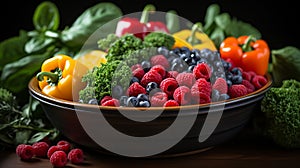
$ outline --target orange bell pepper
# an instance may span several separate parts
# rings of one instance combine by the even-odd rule
[[[257,74],[260,75],[264,75],[267,73],[269,61],[270,54],[270,50],[268,45],[266,41],[261,39],[256,40],[253,36],[249,35],[245,35],[237,38],[233,37],[226,37],[221,44],[219,49],[221,58],[225,59],[230,59],[232,60],[234,65],[242,68],[243,70],[248,71],[253,71]]]
[[[39,82],[39,86],[43,93],[50,96],[57,98],[68,100],[78,100],[79,95],[78,94],[79,90],[82,89],[86,85],[81,81],[81,77],[88,71],[88,68],[78,61],[66,55],[60,54],[48,59],[44,61],[41,67],[41,71],[36,76]]]

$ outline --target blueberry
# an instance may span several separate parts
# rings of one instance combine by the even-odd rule
[[[139,102],[137,98],[133,96],[132,96],[128,98],[127,101],[127,106],[130,107],[138,107],[139,106]]]
[[[123,94],[123,88],[119,85],[117,85],[113,87],[112,90],[112,97],[119,99]]]
[[[243,79],[241,75],[234,75],[231,80],[233,84],[241,84]]]
[[[228,86],[228,88],[232,86],[232,81],[227,79],[226,82]]]
[[[139,82],[139,79],[136,77],[132,77],[130,81],[130,85],[135,82]]]
[[[163,56],[168,57],[169,53],[169,51],[166,47],[162,46],[163,47],[158,47],[157,52],[160,54],[165,55]]]
[[[188,68],[188,72],[193,72],[193,70],[195,66],[196,65],[190,65]]]
[[[211,95],[213,103],[214,102],[218,101],[220,97],[220,92],[218,90],[214,89],[213,88]]]
[[[227,94],[221,94],[219,98],[219,101],[226,100],[227,100],[231,97]]]
[[[138,94],[137,98],[139,102],[140,101],[149,101],[148,95],[144,94]]]
[[[148,101],[140,101],[139,103],[139,107],[150,107],[150,102]]]
[[[120,104],[120,106],[127,106],[127,104],[128,96],[123,96],[125,95],[121,96],[119,100]]]
[[[182,63],[174,63],[173,65],[172,63],[171,70],[173,71],[182,72],[187,69],[186,64],[185,65]]]
[[[158,88],[158,84],[155,82],[149,82],[146,87],[146,92],[149,93],[153,90]]]
[[[235,67],[231,70],[232,74],[241,76],[242,74],[241,70],[239,68]]]
[[[142,61],[141,64],[142,67],[145,72],[148,72],[149,71],[151,67],[151,63],[148,61]]]
[[[91,98],[88,102],[88,104],[91,104],[98,105],[99,101],[95,98]]]

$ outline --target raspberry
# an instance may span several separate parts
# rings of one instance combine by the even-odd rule
[[[201,104],[210,103],[211,102],[211,98],[209,94],[200,92],[198,97],[193,97],[194,99],[192,100],[197,101],[195,102]]]
[[[208,64],[204,63],[200,63],[196,65],[193,70],[193,73],[196,78],[197,79],[201,78],[205,78],[207,81],[211,76],[211,69]]]
[[[241,84],[244,85],[247,89],[248,93],[250,93],[256,90],[255,89],[255,88],[253,84],[251,84],[251,82],[247,80],[243,80]]]
[[[159,73],[161,76],[163,80],[166,76],[166,72],[167,73],[165,68],[161,65],[156,65],[154,66],[149,70],[154,71],[155,71]]]
[[[46,142],[42,142],[41,140],[41,142],[37,142],[32,145],[32,146],[34,150],[34,154],[35,156],[44,158],[47,157],[47,152],[49,148],[49,146]]]
[[[146,73],[145,74],[141,80],[141,82],[140,82],[143,87],[146,87],[148,83],[153,82],[157,83],[159,86],[161,81],[162,81],[162,77],[161,76],[158,72],[153,70],[152,72],[151,70]]]
[[[68,159],[67,158],[67,154],[63,151],[56,151],[51,155],[50,160],[51,164],[55,167],[64,167],[67,163]]]
[[[142,68],[141,64],[136,64],[131,66],[131,70],[132,72],[138,68]]]
[[[82,150],[78,148],[74,148],[76,149],[73,149],[69,152],[67,156],[68,160],[70,160],[71,163],[75,164],[79,164],[83,162],[84,158],[84,154]]]
[[[113,98],[113,99],[105,101],[102,105],[103,106],[113,106],[117,107],[120,106],[119,101],[118,99]]]
[[[179,103],[177,101],[173,100],[169,100],[165,102],[163,106],[164,107],[178,106],[179,106]]]
[[[241,84],[236,84],[234,85],[233,85],[229,88],[228,92],[228,96],[229,94],[230,98],[234,98],[246,95],[248,93],[248,89],[246,88],[247,87]]]
[[[170,65],[168,60],[167,59],[164,55],[156,55],[152,57],[151,56],[150,62],[152,66],[158,65],[162,65],[165,69],[169,69]]]
[[[101,99],[100,104],[101,105],[105,102],[112,99],[112,96],[107,96],[109,95],[105,96]]]
[[[71,144],[67,141],[63,140],[60,140],[57,144],[57,145],[60,149],[66,153],[68,153],[69,152],[71,148]]]
[[[168,95],[164,92],[157,92],[153,94],[150,99],[151,106],[156,106],[161,107],[165,104],[164,103],[168,101]]]
[[[268,82],[266,78],[265,77],[260,75],[255,75],[257,76],[254,76],[251,82],[255,87],[256,91],[257,90],[261,88]]]
[[[217,78],[215,82],[212,87],[212,89],[218,90],[220,94],[223,94],[227,93],[228,89],[228,86],[226,80],[223,78]]]
[[[197,80],[196,81],[192,87],[191,88],[191,93],[193,97],[199,97],[200,93],[204,93],[205,94],[210,95],[212,89],[211,86],[210,82],[207,81],[203,78],[201,78]]]
[[[50,158],[53,153],[57,151],[60,151],[62,149],[58,146],[53,146],[49,147],[49,148],[47,152],[47,157]]]
[[[31,159],[34,155],[34,150],[32,146],[30,145],[23,144],[19,144],[16,148],[16,153],[22,160],[26,161]]]
[[[160,84],[160,88],[163,92],[167,93],[167,95],[171,98],[173,95],[175,89],[179,86],[177,81],[173,78],[167,78],[163,80]]]
[[[191,94],[190,89],[186,86],[180,86],[176,89],[175,90],[173,96],[174,100],[178,102],[181,105],[186,105],[190,103],[191,101]]]
[[[136,68],[133,72],[132,70],[132,75],[140,80],[141,80],[145,73],[145,71],[141,68]]]
[[[138,83],[139,82],[135,82],[129,86],[127,90],[127,96],[135,96],[135,98],[138,94],[142,93],[145,94],[146,92],[145,88]]]
[[[251,81],[252,77],[250,73],[249,72],[245,72],[245,70],[242,74],[242,77],[244,80]]]
[[[176,78],[177,81],[180,86],[186,86],[190,88],[191,88],[195,81],[196,81],[195,77],[193,73],[186,72],[182,72],[178,74]]]
[[[166,78],[171,77],[176,78],[179,73],[178,71],[168,71],[166,75]]]

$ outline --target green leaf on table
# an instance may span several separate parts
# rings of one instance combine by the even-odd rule
[[[40,141],[49,135],[51,133],[48,131],[44,131],[46,132],[37,132],[36,134],[32,135],[32,136],[28,141],[28,143],[32,144],[36,142]]]
[[[48,30],[57,30],[59,26],[60,23],[60,19],[59,12],[55,4],[49,1],[44,1],[37,7],[34,13],[33,19],[33,23],[35,27],[35,29],[42,32]]]
[[[15,144],[26,144],[28,143],[28,139],[29,139],[32,133],[32,131],[30,130],[20,130],[17,132],[16,133],[15,142],[16,140]]]

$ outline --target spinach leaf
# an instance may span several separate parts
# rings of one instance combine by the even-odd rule
[[[220,46],[220,45],[225,38],[225,35],[223,30],[219,27],[218,27],[214,29],[210,36],[210,38],[214,43],[217,48],[221,47]]]
[[[115,30],[115,29],[117,22],[116,18],[118,18],[122,16],[122,12],[120,8],[115,5],[115,4],[107,2],[103,2],[95,5],[85,10],[76,20],[71,27],[66,29],[62,31],[61,38],[62,42],[66,44],[68,47],[75,48],[81,48],[84,43],[91,35],[93,33],[99,28],[105,24],[109,22],[110,25],[111,24],[110,28],[111,30]],[[99,38],[98,38],[94,40],[96,41],[90,41],[91,44],[97,44],[97,40],[99,40]]]
[[[236,19],[237,18],[233,18],[230,24],[226,27],[225,32],[227,36],[231,36],[238,37],[244,35],[252,35],[256,38],[259,39],[261,38],[261,34],[258,29],[257,29],[254,27],[249,23],[244,22]]]
[[[223,13],[215,17],[215,22],[217,26],[223,30],[225,30],[227,26],[231,24],[231,18],[229,14],[227,13]]]
[[[2,71],[4,66],[8,63],[15,61],[21,58],[26,55],[26,52],[24,50],[24,46],[28,39],[28,36],[27,36],[25,31],[20,31],[20,35],[18,36],[9,38],[5,40],[0,43],[0,72]]]
[[[273,77],[273,81],[275,86],[279,86],[281,85],[283,80],[290,79],[294,79],[300,81],[300,50],[297,48],[293,46],[287,46],[280,49],[271,51],[272,57],[272,61],[271,66],[272,64],[271,72]]]
[[[30,80],[33,76],[40,68],[44,60],[50,57],[52,53],[48,52],[45,52],[45,53],[37,55],[29,55],[22,58],[14,62],[6,64],[3,69],[1,76],[2,85],[6,88],[16,93],[21,91],[27,89],[27,85]]]
[[[205,23],[204,28],[204,32],[208,32],[209,28],[210,30],[213,25],[215,20],[215,17],[219,15],[220,11],[220,6],[217,4],[210,4],[212,5],[208,6],[208,8],[207,8],[204,20]]]
[[[33,23],[35,27],[35,29],[42,32],[48,30],[57,30],[59,26],[60,20],[59,12],[55,4],[49,1],[44,1],[46,2],[42,2],[36,9],[34,13],[33,19]]]

